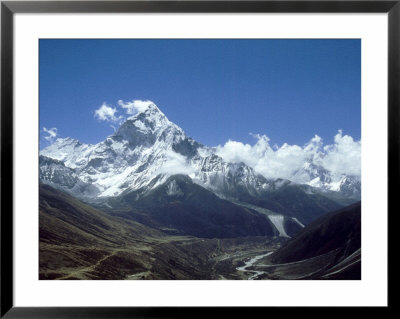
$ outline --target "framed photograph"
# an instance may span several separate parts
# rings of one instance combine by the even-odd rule
[[[396,1],[1,1],[1,317],[119,317],[187,317],[196,311],[221,313],[229,306],[244,312],[261,307],[282,307],[298,311],[312,307],[378,307],[389,310],[389,286],[388,221],[398,183],[398,154],[400,4]]]

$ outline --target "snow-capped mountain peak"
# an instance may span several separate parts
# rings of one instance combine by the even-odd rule
[[[137,112],[135,114],[128,118],[129,119],[133,119],[137,117],[142,113],[147,113],[148,115],[155,114],[159,114],[165,116],[162,112],[157,106],[154,102],[150,101],[140,101],[140,103],[138,107],[137,102],[135,108]]]
[[[156,179],[160,183],[166,179],[170,173],[186,173],[190,171],[187,166],[186,155],[195,154],[196,150],[195,142],[186,136],[183,130],[168,119],[154,103],[149,102],[140,106],[137,113],[130,117],[120,126],[116,132],[98,144],[93,145],[83,144],[78,141],[69,138],[59,139],[54,143],[40,152],[41,155],[61,161],[66,167],[71,168],[83,183],[94,185],[98,190],[98,196],[116,196],[125,191],[133,190],[154,184]],[[43,174],[42,176],[52,176]]]
[[[298,170],[292,175],[291,180],[300,184],[305,184],[325,190],[337,192],[341,192],[348,197],[358,199],[361,195],[361,179],[356,176],[335,173],[331,172],[322,166],[318,164],[318,159],[313,158],[306,161],[301,169]]]
[[[44,149],[40,151],[40,155],[43,155],[62,162],[64,163],[66,167],[72,168],[76,168],[80,163],[79,159],[86,156],[86,155],[93,147],[93,145],[81,143],[81,142],[75,139],[67,137],[68,138],[59,138],[55,140],[55,142]]]
[[[168,143],[173,143],[185,138],[185,134],[182,129],[170,121],[168,119],[154,103],[150,102],[144,106],[139,112],[127,119],[111,137],[113,139],[119,141],[127,141],[131,146],[144,145],[151,146],[157,141],[164,141]]]

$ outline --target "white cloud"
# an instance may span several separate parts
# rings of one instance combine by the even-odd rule
[[[350,136],[344,135],[339,131],[334,140],[334,144],[323,146],[322,138],[316,135],[307,143],[303,146],[284,144],[280,147],[275,145],[271,148],[268,136],[253,135],[258,141],[253,145],[245,144],[230,140],[225,145],[216,147],[216,154],[220,156],[225,160],[231,162],[242,162],[251,167],[257,172],[268,178],[285,178],[290,179],[297,170],[301,169],[308,160],[312,160],[313,163],[321,166],[335,174],[344,174],[360,176],[361,172],[361,141],[356,141]]]
[[[334,139],[335,143],[332,145],[328,145],[323,148],[327,155],[322,158],[322,163],[325,168],[334,172],[359,176],[361,173],[361,141],[354,141],[353,137],[346,135],[343,136],[341,129],[338,133]]]
[[[155,104],[151,101],[147,100],[146,101],[140,100],[134,100],[130,102],[124,102],[123,100],[119,100],[118,103],[123,109],[125,109],[127,114],[132,115],[136,114],[136,113],[145,111],[150,105]]]
[[[53,143],[55,139],[57,136],[57,128],[52,128],[48,129],[45,127],[43,127],[43,131],[49,135],[45,136],[44,135],[44,139],[46,139],[49,143]]]
[[[157,173],[157,174],[161,174],[164,173],[169,175],[182,174],[189,175],[192,173],[194,173],[195,169],[191,166],[189,164],[186,157],[173,151],[174,150],[170,150],[166,151],[166,157],[165,161],[160,167]]]
[[[101,121],[105,121],[115,123],[120,123],[124,120],[123,116],[118,116],[118,118],[115,114],[117,113],[117,109],[110,106],[105,103],[103,103],[101,107],[95,111],[94,117]]]

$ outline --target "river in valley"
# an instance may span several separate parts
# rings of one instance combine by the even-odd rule
[[[248,279],[248,280],[252,280],[257,279],[260,275],[264,273],[264,271],[250,270],[246,269],[254,265],[256,262],[264,257],[271,255],[273,253],[272,251],[265,254],[259,255],[258,255],[250,259],[249,261],[245,262],[245,265],[240,267],[235,268],[240,271],[253,273],[252,274]]]

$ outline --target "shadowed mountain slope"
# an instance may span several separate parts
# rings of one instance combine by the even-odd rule
[[[284,246],[267,258],[278,267],[297,267],[296,271],[303,270],[310,268],[318,262],[319,265],[316,270],[300,279],[361,279],[361,202],[357,203],[327,214],[308,225],[293,238],[287,242]]]
[[[123,196],[121,201],[132,209],[120,215],[140,222],[149,226],[168,230],[176,234],[208,238],[229,238],[247,236],[277,236],[277,231],[267,217],[251,209],[239,206],[229,201],[220,198],[208,190],[192,182],[190,178],[184,175],[173,175],[165,183],[157,187],[138,199],[135,192]],[[109,209],[111,214],[115,209]]]

